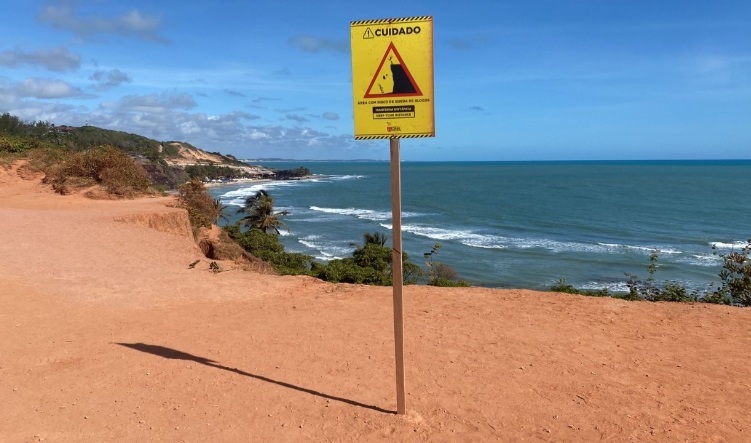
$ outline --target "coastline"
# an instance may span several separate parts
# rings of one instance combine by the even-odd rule
[[[367,441],[546,440],[741,441],[751,428],[749,380],[739,368],[748,363],[750,310],[721,306],[634,302],[512,289],[405,287],[407,416],[395,415],[391,288],[326,283],[307,277],[284,277],[246,272],[221,262],[222,272],[213,273],[191,237],[184,232],[185,212],[168,206],[174,199],[166,197],[103,201],[55,194],[36,180],[24,180],[9,171],[0,172],[0,253],[5,258],[0,280],[0,354],[2,358],[0,396],[0,440],[14,442],[35,439],[74,441],[240,441],[251,435],[260,440]]]
[[[273,182],[275,180],[269,179],[251,179],[248,178],[244,179],[236,179],[227,181],[219,182],[204,182],[204,186],[207,188],[219,188],[228,186],[232,186],[242,184],[257,184]]]

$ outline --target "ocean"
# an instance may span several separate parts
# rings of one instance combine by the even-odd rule
[[[751,235],[748,193],[751,188],[751,160],[733,161],[494,162],[405,162],[401,163],[403,248],[411,260],[425,267],[423,254],[438,242],[443,246],[433,260],[452,266],[460,277],[475,287],[547,289],[561,278],[579,288],[627,292],[625,272],[646,278],[650,253],[660,250],[656,281],[674,280],[692,289],[705,290],[718,284],[722,260],[712,251],[725,252],[740,248]],[[248,196],[264,188],[275,198],[277,209],[291,213],[284,220],[291,230],[280,238],[288,251],[307,253],[322,261],[349,256],[366,232],[391,233],[390,162],[279,162],[262,164],[270,168],[289,169],[304,166],[316,174],[312,179],[256,184],[236,184],[209,189],[212,194],[231,208],[230,223],[241,217],[234,214]]]

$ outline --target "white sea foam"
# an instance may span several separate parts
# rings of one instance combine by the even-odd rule
[[[683,252],[676,249],[657,246],[637,246],[625,244],[609,243],[597,243],[597,245],[610,249],[619,249],[634,250],[651,253],[657,251],[661,254],[680,254]]]
[[[310,248],[313,249],[317,249],[318,245],[316,243],[302,239],[298,239],[298,242],[305,246]]]
[[[309,209],[320,212],[347,216],[354,216],[358,218],[377,221],[380,220],[387,220],[391,218],[391,211],[377,211],[368,209],[346,208],[327,208],[315,206],[310,206]]]
[[[376,221],[391,220],[391,211],[378,211],[369,209],[349,208],[330,208],[314,206],[310,206],[309,209],[319,212],[336,215],[351,216],[366,220]],[[423,216],[423,214],[411,212],[402,212],[402,218],[406,218]]]
[[[715,267],[722,264],[722,260],[721,257],[710,254],[689,254],[681,257],[676,260],[678,262],[685,263],[691,265],[707,267]]]
[[[548,239],[532,238],[516,238],[490,234],[484,234],[462,229],[452,230],[420,225],[408,224],[402,226],[402,231],[436,240],[448,241],[455,240],[467,246],[488,249],[503,249],[507,248],[528,249],[546,249],[556,253],[565,252],[608,252],[606,248],[598,245],[574,242],[562,242]],[[393,225],[387,224],[380,225],[387,229],[391,229]]]
[[[320,240],[323,238],[319,235],[309,235],[298,239],[298,243],[316,251],[317,255],[314,256],[317,260],[328,261],[336,259],[340,259],[352,252],[350,248],[333,245]]]
[[[626,282],[627,281],[618,281],[605,283],[601,282],[592,281],[579,285],[574,285],[576,288],[586,290],[597,290],[606,289],[613,294],[619,294],[628,293],[630,290]],[[671,282],[675,283],[687,289],[689,293],[696,291],[702,293],[708,289],[708,285],[699,283],[692,281],[687,281],[679,280],[675,281],[671,280]],[[657,286],[662,286],[665,282],[657,282]]]
[[[328,176],[326,177],[332,180],[346,180],[361,179],[366,177],[362,175],[345,175],[341,176]]]
[[[531,249],[536,248],[549,250],[555,253],[572,252],[607,253],[611,250],[600,245],[576,242],[564,242],[547,239],[532,238],[528,239],[524,238],[513,238],[511,241],[512,246],[522,249]]]
[[[628,293],[629,291],[628,285],[624,282],[608,282],[610,283],[596,282],[592,281],[581,285],[576,287],[585,290],[596,290],[607,289],[611,293]]]
[[[308,178],[300,180],[296,180],[297,182],[320,183],[329,183],[338,181],[355,180],[365,178],[365,175],[343,175],[339,176],[335,175],[315,175],[311,178]]]
[[[719,249],[740,249],[747,245],[747,242],[743,241],[737,241],[733,242],[710,242],[710,246]]]
[[[277,188],[293,186],[296,186],[296,181],[276,181],[272,182],[266,182],[253,185],[226,192],[219,197],[222,202],[228,205],[238,206],[240,207],[244,206],[246,198],[254,195],[261,190],[269,190]]]

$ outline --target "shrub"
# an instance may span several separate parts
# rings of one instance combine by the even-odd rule
[[[650,301],[685,302],[695,302],[699,300],[699,296],[698,293],[694,292],[689,293],[686,287],[674,281],[667,281],[662,288],[654,288],[645,298]]]
[[[238,225],[230,225],[223,227],[229,236],[248,252],[258,258],[272,265],[276,272],[282,275],[309,275],[313,258],[307,255],[299,253],[289,253],[285,251],[277,236],[272,234],[267,234],[258,229],[251,229],[243,233]]]
[[[721,287],[712,295],[716,298],[720,298],[729,299],[732,304],[744,306],[751,306],[751,259],[748,254],[751,254],[751,239],[748,239],[745,245],[738,251],[733,250],[726,254],[718,254],[723,260],[723,268],[719,274],[721,281]]]
[[[388,238],[385,234],[377,233],[364,233],[364,244],[355,248],[351,257],[333,260],[326,264],[312,262],[311,275],[323,280],[336,283],[349,283],[387,286],[393,284],[393,275],[392,270],[393,254],[391,248],[384,246]],[[407,285],[417,283],[419,277],[423,275],[422,269],[416,264],[410,261],[407,254],[403,252],[402,257],[403,283]],[[453,286],[467,286],[464,282],[459,283],[454,282]]]
[[[629,288],[629,294],[623,298],[629,300],[638,300],[642,299],[654,302],[662,301],[677,302],[692,302],[699,301],[700,297],[697,291],[689,292],[685,286],[675,281],[665,281],[661,286],[656,284],[654,276],[658,266],[659,250],[654,250],[650,255],[650,262],[647,268],[648,272],[648,278],[643,282],[638,280],[636,275],[627,273],[628,278],[627,285]]]
[[[44,172],[51,178],[45,182],[49,182],[54,175],[54,171],[58,171],[70,155],[70,151],[64,148],[52,147],[43,147],[27,152],[26,157],[28,160],[27,169],[34,171],[39,171]]]
[[[425,263],[428,269],[428,279],[427,284],[432,286],[451,287],[469,287],[470,285],[466,282],[459,280],[455,271],[453,268],[446,264],[434,261],[434,258],[438,253],[443,244],[437,243],[431,248],[431,251],[423,254],[427,260]]]
[[[367,233],[363,234],[364,244],[360,246],[353,244],[356,248],[350,258],[333,260],[327,264],[313,263],[311,274],[325,281],[387,286],[393,283],[392,267],[393,256],[391,248],[384,246],[388,238],[385,234],[377,233]],[[420,267],[409,261],[408,254],[402,253],[403,284],[414,284],[422,273]]]
[[[364,267],[357,264],[354,258],[348,258],[332,260],[327,264],[313,263],[311,272],[314,276],[323,280],[335,283],[347,283],[364,284],[386,286],[391,284],[392,280],[390,275],[379,271],[370,267]]]
[[[223,207],[219,201],[214,199],[206,190],[200,179],[195,178],[180,187],[178,191],[178,204],[187,210],[190,222],[195,234],[200,227],[210,227],[212,223],[216,223],[223,214]]]
[[[565,279],[561,278],[554,284],[550,288],[551,291],[572,294],[582,295],[596,297],[605,297],[611,295],[607,288],[593,290],[579,289],[567,283]]]
[[[190,176],[180,167],[168,165],[164,159],[159,159],[155,161],[145,162],[143,166],[150,179],[154,185],[161,185],[169,189],[178,189],[179,186],[190,180]]]
[[[16,154],[21,153],[38,146],[38,141],[24,137],[12,135],[0,135],[0,153],[4,154]]]
[[[59,168],[55,168],[53,176],[47,178],[55,190],[63,194],[70,192],[73,188],[95,184],[99,184],[109,193],[123,197],[131,197],[145,192],[149,189],[151,182],[142,167],[133,161],[133,159],[123,152],[112,146],[103,146],[98,148],[76,153],[69,156]]]

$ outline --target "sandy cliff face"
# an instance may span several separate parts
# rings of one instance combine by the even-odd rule
[[[130,223],[147,227],[161,232],[165,232],[191,238],[193,238],[192,230],[186,211],[167,211],[165,212],[156,212],[132,214],[118,216],[113,218],[115,222]]]
[[[196,149],[182,144],[178,142],[171,142],[170,144],[177,147],[180,158],[170,158],[166,161],[176,164],[181,164],[185,165],[203,163],[211,163],[220,164],[224,163],[224,159],[220,156],[215,154],[209,153],[200,149]]]
[[[225,159],[218,155],[211,153],[182,144],[178,142],[170,142],[171,145],[178,147],[178,151],[179,157],[170,157],[165,159],[168,164],[182,167],[200,164],[212,164],[220,166],[226,166],[234,168],[241,169],[251,175],[258,175],[269,174],[273,171],[263,167],[255,165],[242,166],[229,164],[226,163]]]

